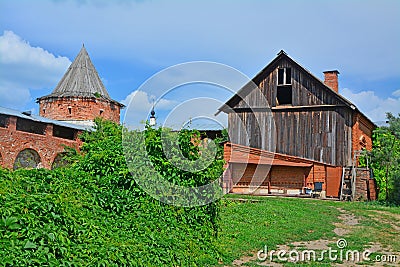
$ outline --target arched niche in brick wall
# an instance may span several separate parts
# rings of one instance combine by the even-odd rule
[[[15,170],[21,168],[36,168],[40,167],[41,163],[41,159],[37,151],[36,151],[32,149],[28,148],[19,152],[14,162],[13,170],[14,169]]]
[[[63,167],[69,164],[69,161],[65,158],[66,154],[65,152],[60,152],[62,153],[58,153],[54,159],[52,164],[51,169],[55,169],[61,167]]]

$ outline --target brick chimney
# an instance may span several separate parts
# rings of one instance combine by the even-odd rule
[[[335,70],[331,70],[333,71],[324,71],[324,84],[329,87],[336,92],[339,93],[338,78],[339,71]]]

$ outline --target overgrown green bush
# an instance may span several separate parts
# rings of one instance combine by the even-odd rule
[[[372,160],[371,165],[373,169],[375,178],[377,182],[379,190],[379,200],[385,201],[387,205],[391,204],[400,205],[400,114],[396,117],[389,113],[387,113],[388,125],[387,127],[380,127],[373,131],[373,148],[370,154]]]
[[[216,264],[219,256],[213,243],[217,234],[219,201],[196,207],[181,207],[164,204],[145,193],[132,177],[127,167],[122,146],[122,132],[127,130],[122,127],[107,121],[97,121],[97,131],[83,133],[81,137],[84,143],[79,154],[69,150],[68,162],[72,162],[70,166],[53,170],[36,169],[11,171],[0,168],[0,262],[6,266],[199,266]],[[146,148],[149,152],[152,163],[164,175],[166,179],[175,183],[192,186],[205,184],[221,176],[223,163],[222,150],[219,146],[214,162],[204,170],[194,173],[187,172],[171,166],[159,147],[161,129],[148,128],[145,133]],[[200,134],[194,130],[183,133],[178,139],[178,143],[186,157],[198,157],[199,147],[193,144],[192,137]],[[147,166],[149,163],[142,159],[136,159],[137,166]],[[130,132],[132,138],[143,136],[137,132]],[[144,175],[148,175],[145,167],[137,169]]]

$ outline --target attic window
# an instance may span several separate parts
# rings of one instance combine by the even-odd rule
[[[278,68],[278,85],[290,85],[291,83],[291,68]]]
[[[278,68],[278,80],[277,93],[276,97],[277,105],[292,105],[292,95],[291,74],[291,68]]]
[[[292,105],[292,87],[290,86],[284,85],[282,86],[278,86],[277,89],[277,105]]]

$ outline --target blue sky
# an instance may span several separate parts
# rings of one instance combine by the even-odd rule
[[[282,48],[295,60],[322,80],[324,70],[338,69],[340,73],[339,80],[340,93],[353,102],[374,121],[384,120],[386,111],[400,114],[400,0],[294,1],[156,1],[56,0],[52,1],[0,0],[0,106],[37,112],[36,98],[51,92],[84,43],[92,60],[113,99],[126,103],[136,89],[154,74],[170,66],[191,61],[211,61],[229,65],[251,78],[273,59]],[[195,87],[182,86],[181,90],[166,96],[159,106],[158,114],[166,114],[177,104],[194,97],[213,97],[221,101],[230,97],[230,92],[212,88],[196,91]],[[151,96],[144,94],[137,98],[144,119],[152,103]],[[207,111],[214,107],[206,106]]]

